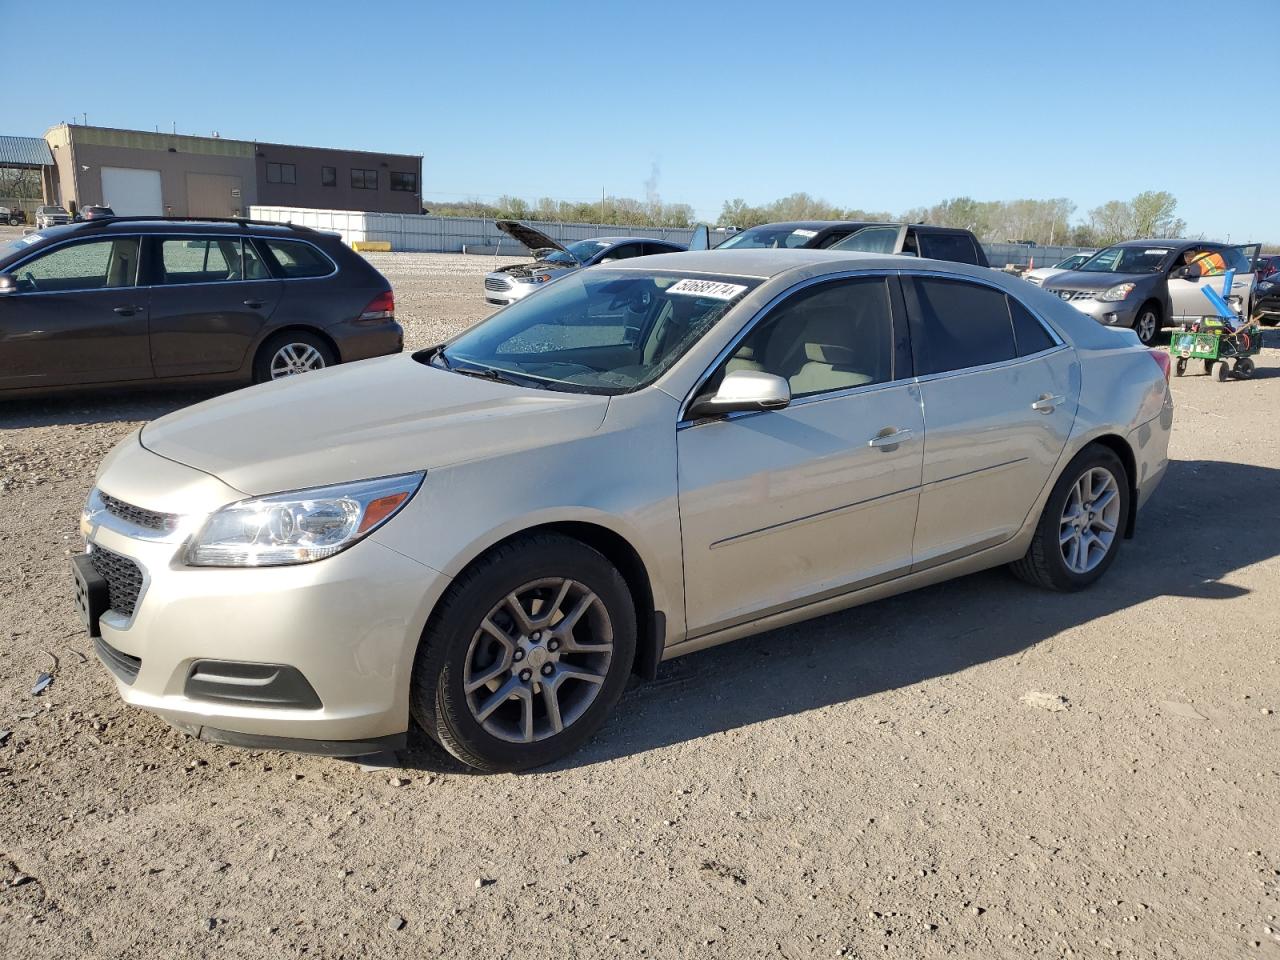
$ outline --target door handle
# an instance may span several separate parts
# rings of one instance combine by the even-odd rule
[[[132,316],[136,313],[140,313],[144,311],[146,307],[134,305],[136,306],[123,305],[113,308],[113,312],[122,316]]]
[[[1050,414],[1054,412],[1057,406],[1065,402],[1065,397],[1061,395],[1042,394],[1036,401],[1031,404],[1031,408],[1036,411],[1045,414]]]
[[[868,446],[874,448],[886,448],[895,446],[913,438],[913,430],[886,427],[868,441]]]
[[[244,305],[253,309],[260,309],[263,305],[263,301],[252,299],[243,300],[243,305]]]

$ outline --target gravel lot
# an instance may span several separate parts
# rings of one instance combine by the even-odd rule
[[[0,404],[0,731],[0,850],[0,953],[13,957],[553,956],[742,957],[1280,957],[1280,420],[1280,338],[1272,335],[1254,381],[1219,384],[1201,375],[1175,381],[1176,421],[1170,475],[1105,580],[1081,596],[1038,593],[996,570],[668,663],[656,683],[632,685],[610,725],[584,752],[557,767],[509,777],[473,777],[421,740],[388,770],[311,757],[247,752],[192,741],[120,701],[73,613],[65,557],[79,548],[75,522],[99,458],[137,424],[209,394],[205,391],[130,392]],[[485,317],[479,282],[490,258],[393,254],[371,257],[392,281],[412,348]],[[30,689],[45,670],[55,679],[38,698]]]

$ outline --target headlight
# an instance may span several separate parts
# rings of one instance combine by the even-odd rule
[[[234,503],[215,511],[186,548],[185,563],[194,566],[251,567],[311,563],[346,549],[386,522],[404,506],[422,484],[423,472],[254,498]]]
[[[1270,291],[1275,285],[1275,283],[1269,280],[1265,280],[1258,283],[1256,288],[1257,292],[1262,292],[1264,293]]]
[[[538,284],[546,282],[552,278],[548,275],[534,275],[526,277],[517,277],[515,282],[530,284]]]
[[[1135,283],[1129,282],[1116,285],[1104,291],[1099,292],[1095,295],[1095,299],[1104,302],[1113,302],[1122,300],[1130,294],[1135,287]]]

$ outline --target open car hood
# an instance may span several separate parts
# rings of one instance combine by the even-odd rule
[[[515,239],[534,253],[545,250],[566,250],[564,246],[544,233],[519,221],[507,220],[496,220],[495,224],[497,228]]]

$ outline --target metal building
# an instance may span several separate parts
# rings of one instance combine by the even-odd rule
[[[319,148],[229,139],[62,124],[44,134],[57,170],[53,202],[69,205],[105,204],[122,215],[247,217],[250,205],[265,203],[303,207],[409,213],[421,213],[421,156]]]

